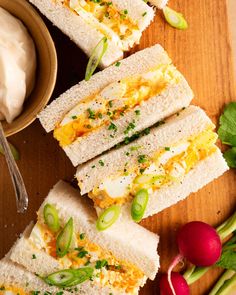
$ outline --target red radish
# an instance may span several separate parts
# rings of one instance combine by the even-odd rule
[[[185,257],[188,261],[197,266],[201,266],[202,267],[206,266],[210,266],[216,263],[221,256],[222,246],[220,238],[215,229],[209,225],[203,222],[198,221],[194,221],[186,224],[181,228],[178,234],[177,239],[178,246],[180,254],[176,257],[169,267],[167,275],[169,284],[173,295],[176,295],[171,279],[171,273],[174,267]]]
[[[175,291],[176,295],[189,295],[190,293],[189,287],[186,281],[183,277],[183,276],[176,272],[172,272],[171,275],[171,279],[173,287]],[[162,275],[160,281],[160,294],[163,295],[171,295],[173,294],[166,274],[164,275]]]
[[[182,227],[177,236],[177,240],[179,251],[181,255],[188,259],[188,261],[197,266],[201,266],[203,267],[210,266],[216,263],[220,257],[222,249],[222,246],[220,238],[215,229],[209,225],[203,222],[198,221],[194,221],[186,224]]]

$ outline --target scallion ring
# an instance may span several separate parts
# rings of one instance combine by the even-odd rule
[[[131,207],[131,215],[133,220],[137,222],[140,222],[142,219],[144,215],[147,205],[149,197],[148,191],[145,189],[140,189],[136,194],[133,200]]]
[[[108,42],[107,37],[103,37],[105,38],[102,38],[93,50],[88,62],[86,69],[85,79],[86,81],[90,80],[90,79],[100,62],[102,58],[107,50],[108,46]]]
[[[59,271],[56,272],[49,275],[45,278],[44,279],[45,282],[51,285],[59,287],[72,287],[82,283],[87,280],[90,279],[93,273],[93,268],[87,267],[88,268],[71,269],[67,269]]]
[[[121,209],[120,210],[120,206],[114,205],[104,211],[99,217],[97,221],[96,226],[98,231],[103,231],[110,227],[111,226],[116,222],[119,217]]]
[[[166,7],[163,8],[163,12],[166,20],[171,26],[176,28],[179,29],[184,30],[188,28],[188,24],[183,15],[166,6]]]
[[[57,210],[54,206],[50,204],[46,204],[43,211],[45,224],[47,224],[48,228],[54,232],[56,232],[60,229],[59,218]]]
[[[20,159],[20,155],[19,151],[14,147],[16,146],[14,146],[10,143],[8,142],[10,149],[15,160],[19,160]],[[1,144],[0,145],[0,152],[3,156],[4,154],[4,150]]]
[[[73,224],[73,220],[71,217],[69,220],[58,236],[56,242],[56,252],[58,257],[63,257],[67,254],[71,244],[73,235],[73,228],[74,228]]]

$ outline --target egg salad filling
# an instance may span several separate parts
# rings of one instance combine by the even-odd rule
[[[141,37],[141,31],[139,28],[138,24],[133,21],[129,16],[129,12],[127,9],[120,11],[112,1],[104,0],[58,0],[69,9],[78,15],[83,18],[83,20],[95,28],[109,39],[110,39],[116,43],[118,47],[124,51],[126,51],[136,43],[138,43]],[[142,13],[142,17],[145,17],[147,13],[145,11]]]
[[[39,250],[43,250],[51,256],[59,261],[63,269],[75,270],[89,268],[93,269],[93,275],[89,278],[96,284],[103,287],[105,286],[112,287],[128,294],[138,294],[139,287],[145,285],[146,277],[142,271],[135,266],[125,261],[121,261],[114,257],[111,252],[106,250],[89,240],[84,233],[73,233],[73,236],[68,248],[62,256],[58,251],[60,241],[59,241],[61,234],[59,233],[64,231],[60,228],[57,232],[51,230],[47,224],[38,221],[31,232],[30,239],[31,242],[34,247]],[[37,259],[37,255],[36,253],[32,259]],[[63,240],[63,245],[69,242],[67,241]],[[67,231],[66,235],[68,239],[69,232]],[[47,220],[46,218],[46,223],[50,224]]]
[[[54,130],[54,136],[59,142],[62,147],[72,144],[76,139],[86,135],[102,126],[107,126],[107,129],[111,132],[110,136],[114,137],[118,129],[118,128],[113,121],[121,117],[127,112],[134,110],[135,118],[139,119],[140,111],[138,108],[143,102],[159,94],[170,84],[176,84],[180,81],[181,75],[173,65],[161,65],[156,68],[144,74],[126,78],[108,85],[97,93],[86,98],[78,103],[71,111],[67,113],[63,120],[58,124]],[[129,131],[135,129],[135,124],[133,124],[124,128],[123,132],[128,135]]]
[[[1,286],[0,289],[0,295],[27,295],[30,293],[26,293],[23,289],[11,286]]]
[[[104,209],[109,207],[112,205],[121,205],[134,199],[134,197],[140,190],[145,189],[148,193],[150,195],[159,189],[165,186],[168,186],[175,182],[180,182],[189,171],[200,161],[204,159],[216,151],[215,143],[217,139],[217,135],[213,130],[213,125],[199,134],[177,144],[169,147],[164,147],[156,151],[152,157],[140,154],[137,158],[137,165],[134,167],[128,167],[129,157],[132,157],[132,150],[126,153],[127,158],[127,162],[123,170],[116,176],[105,180],[91,191],[88,195],[94,202],[96,206]]]

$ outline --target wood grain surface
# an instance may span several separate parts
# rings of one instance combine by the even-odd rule
[[[226,0],[170,0],[171,7],[182,12],[187,18],[189,25],[189,29],[185,31],[179,31],[172,28],[164,22],[161,12],[157,13],[155,20],[143,35],[141,43],[133,51],[158,43],[164,46],[180,71],[185,75],[195,94],[194,104],[201,106],[216,123],[225,103],[236,100],[236,92],[233,74],[231,50],[228,29]],[[20,150],[21,158],[18,164],[24,178],[30,198],[29,209],[27,213],[22,215],[16,213],[14,194],[4,157],[0,157],[0,258],[5,255],[18,236],[29,222],[36,217],[36,211],[52,186],[60,179],[71,180],[75,172],[70,162],[51,135],[46,133],[37,121],[21,132],[9,139]],[[158,233],[161,238],[159,253],[161,257],[161,272],[166,271],[168,265],[177,252],[175,240],[178,228],[185,223],[192,220],[201,220],[217,226],[236,209],[236,171],[231,170],[226,174],[186,200],[154,216],[143,221],[142,225],[154,232]],[[82,80],[84,76],[87,58],[67,37],[45,20],[52,34],[58,52],[59,68],[57,85],[52,98],[54,98],[78,81]],[[219,275],[221,270],[215,269],[206,274],[200,281],[191,286],[191,295],[197,295],[206,294]],[[140,294],[147,295],[158,294],[158,278],[153,282],[148,282]]]

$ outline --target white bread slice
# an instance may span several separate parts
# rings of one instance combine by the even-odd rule
[[[78,191],[65,182],[61,181],[56,184],[47,197],[38,212],[39,220],[43,218],[43,208],[46,203],[51,203],[57,208],[61,222],[65,224],[68,219],[72,217],[74,221],[75,232],[85,233],[88,239],[99,245],[103,248],[109,250],[117,259],[128,261],[136,266],[143,271],[145,275],[151,279],[154,279],[159,267],[159,258],[157,252],[157,247],[159,240],[157,235],[132,222],[119,222],[104,232],[98,232],[95,227],[97,217],[94,209],[88,205],[88,200],[81,197]],[[41,251],[37,250],[29,240],[30,228],[24,232],[24,236],[17,241],[10,254],[10,259],[24,266],[29,270],[40,274],[45,275],[63,267],[61,265],[57,265],[57,261],[53,258]],[[32,259],[33,254],[37,255],[37,259]],[[110,294],[108,293],[96,293],[99,294]]]
[[[35,291],[46,292],[52,292],[49,294],[55,295],[57,295],[55,294],[61,290],[57,288],[50,286],[46,284],[39,278],[35,275],[23,268],[23,267],[16,264],[11,261],[6,257],[0,261],[0,287],[14,287],[23,289],[28,294],[32,294],[31,292]],[[67,295],[71,294],[71,292],[63,291],[63,295]],[[45,294],[47,293],[43,293],[41,294]]]
[[[179,83],[168,85],[166,89],[156,96],[151,98],[119,118],[113,121],[117,128],[117,130],[111,139],[110,135],[111,131],[107,129],[107,125],[97,129],[83,137],[76,140],[70,145],[64,147],[64,150],[72,162],[74,166],[83,163],[109,149],[118,143],[124,140],[127,135],[124,134],[127,125],[135,119],[137,122],[133,132],[138,132],[171,115],[184,107],[188,106],[193,97],[193,94],[188,84],[183,76],[180,74]],[[171,61],[163,48],[159,44],[137,53],[122,61],[120,68],[112,66],[93,76],[91,80],[87,82],[83,81],[63,94],[38,115],[41,123],[47,132],[51,131],[59,121],[60,122],[67,112],[71,110],[80,100],[94,93],[98,90],[103,88],[109,84],[125,77],[144,73],[153,68],[163,64],[171,64]],[[138,108],[141,113],[137,121],[137,116],[135,112]]]
[[[93,75],[89,81],[83,80],[62,94],[43,110],[38,117],[42,125],[45,129],[48,132],[52,131],[58,123],[62,120],[65,115],[83,99],[90,96],[113,82],[117,81],[126,77],[144,73],[160,64],[171,64],[171,61],[167,54],[161,46],[158,44],[152,47],[147,48],[132,55],[122,61],[119,67],[111,66]]]
[[[162,9],[167,5],[168,1],[169,0],[149,0],[148,2],[151,4],[156,6],[157,8]]]
[[[90,192],[93,188],[101,183],[107,177],[115,176],[118,172],[123,170],[128,161],[127,168],[137,163],[137,157],[142,154],[147,155],[151,154],[160,148],[170,146],[183,140],[200,133],[213,124],[204,111],[194,106],[190,106],[179,114],[168,119],[164,125],[152,129],[149,135],[143,137],[117,150],[113,150],[79,167],[78,167],[76,175],[82,194]],[[157,213],[185,198],[191,193],[197,191],[210,182],[221,175],[229,169],[219,149],[217,149],[215,153],[200,162],[185,176],[181,182],[174,183],[169,186],[165,186],[157,190],[150,196],[147,208],[144,217],[147,217]],[[129,203],[123,206],[123,217],[130,219],[131,204]],[[130,153],[131,147],[139,146],[139,149]],[[102,160],[104,167],[98,164]],[[99,214],[99,208],[96,208]],[[128,157],[125,155],[129,153]],[[96,169],[93,168],[95,165]]]
[[[54,24],[67,35],[85,52],[87,56],[91,56],[92,51],[98,43],[104,36],[101,32],[87,22],[81,17],[67,8],[58,0],[28,0],[33,4]],[[154,10],[141,0],[115,0],[114,3],[121,11],[128,10],[130,19],[139,25],[141,33],[148,26],[154,17]],[[101,61],[100,65],[104,68],[123,58],[123,51],[119,48],[115,42],[110,39],[108,42],[108,49]],[[145,16],[142,15],[146,12]]]
[[[166,120],[164,125],[152,128],[150,134],[144,136],[133,142],[118,149],[114,149],[78,167],[76,175],[82,195],[83,195],[91,191],[94,187],[98,185],[107,177],[111,177],[117,175],[117,172],[122,171],[128,160],[130,166],[136,164],[138,155],[142,154],[147,155],[151,154],[161,148],[173,145],[186,138],[188,138],[205,130],[209,126],[213,124],[204,111],[197,107],[192,105],[181,111],[177,116],[175,115]],[[128,151],[129,153],[133,146],[139,146],[140,148],[132,152],[129,156],[125,156]],[[104,166],[99,165],[100,160],[104,161]],[[94,165],[96,169],[92,168]]]

